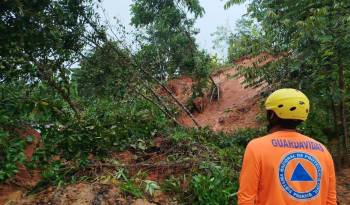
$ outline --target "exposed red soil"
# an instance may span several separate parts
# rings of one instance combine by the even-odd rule
[[[175,161],[168,161],[167,157],[175,153],[180,154],[186,148],[179,144],[173,145],[170,140],[165,139],[161,136],[155,138],[147,150],[143,151],[139,150],[129,150],[113,154],[107,162],[98,161],[91,157],[89,166],[82,170],[79,170],[75,175],[76,177],[83,176],[91,176],[95,181],[83,182],[62,187],[48,187],[43,191],[34,195],[25,196],[28,190],[23,187],[11,185],[4,185],[0,186],[1,200],[0,205],[6,204],[8,205],[17,204],[21,205],[40,204],[50,204],[54,205],[75,204],[88,205],[92,204],[111,205],[151,205],[162,204],[166,205],[176,204],[176,201],[166,194],[157,189],[153,196],[147,195],[141,199],[136,199],[120,190],[121,179],[117,179],[113,177],[118,168],[122,168],[126,170],[129,177],[134,177],[140,172],[144,173],[135,179],[135,184],[140,184],[147,180],[151,180],[160,183],[170,176],[180,176],[189,171],[193,164],[184,162],[178,163]],[[112,160],[119,165],[113,166]],[[201,150],[200,146],[197,150]]]
[[[340,171],[337,175],[337,190],[338,200],[340,204],[341,205],[349,205],[350,203],[350,168]]]
[[[16,199],[20,198],[23,194],[23,192],[27,189],[33,188],[41,179],[41,175],[39,170],[27,170],[25,166],[19,163],[18,168],[18,173],[7,182],[9,183],[0,184],[0,205],[4,204],[10,199]],[[27,145],[24,151],[25,156],[27,161],[30,161],[35,151],[40,145],[40,133],[34,129],[29,127],[26,127],[21,129],[17,129],[16,132],[23,138],[31,136],[33,137],[33,141]]]
[[[194,82],[191,77],[185,76],[181,76],[181,77],[174,79],[168,81],[166,86],[176,97],[181,103],[186,103],[187,99],[192,95],[192,87]],[[159,89],[159,93],[164,96],[167,96],[167,94],[166,90],[163,89]]]
[[[258,55],[253,57],[245,56],[242,57],[238,59],[234,62],[237,66],[244,67],[261,67],[265,65],[280,59],[289,55],[285,52],[274,56],[266,52],[263,52]]]
[[[55,188],[51,187],[35,195],[17,199],[7,204],[25,205],[40,204],[65,205],[67,204],[72,205],[89,205],[93,204],[106,205],[155,205],[155,203],[151,202],[146,199],[133,199],[130,197],[125,197],[116,185],[111,184],[107,183],[80,183],[76,184],[72,184],[68,186],[59,188]],[[170,204],[170,202],[166,200],[164,194],[159,192],[154,196],[153,200],[161,202],[161,204]]]
[[[12,180],[16,182],[16,184],[28,188],[33,187],[41,180],[41,176],[39,171],[37,170],[27,170],[24,165],[21,164],[17,166],[19,170],[18,172]],[[39,147],[41,142],[40,143],[41,137],[39,132],[38,132],[34,129],[30,127],[25,127],[27,128],[19,129],[17,130],[18,134],[23,138],[25,138],[31,136],[33,137],[33,141],[28,144],[25,149],[24,152],[27,161],[31,160],[34,153],[38,147]]]
[[[260,89],[245,88],[241,83],[242,79],[232,78],[235,73],[235,68],[231,68],[217,73],[212,76],[214,81],[218,85],[220,90],[219,95],[219,100],[210,102],[210,100],[206,99],[201,107],[201,112],[194,113],[194,117],[202,127],[208,126],[210,128],[215,131],[225,131],[227,132],[232,131],[238,128],[253,128],[258,127],[259,123],[255,120],[259,112],[259,108],[258,97]],[[190,117],[183,113],[179,119],[179,122],[190,127],[194,126],[193,122]],[[200,103],[196,102],[194,103],[198,104]]]
[[[238,68],[251,67],[260,67],[277,60],[286,55],[285,53],[277,56],[272,56],[265,52],[264,52],[255,57],[238,59],[235,63],[237,67],[221,70],[212,75],[214,82],[219,86],[219,100],[210,102],[211,96],[209,95],[201,99],[195,99],[193,103],[199,112],[194,113],[194,117],[198,122],[200,126],[205,127],[207,126],[214,131],[221,131],[230,132],[240,128],[255,128],[259,126],[259,123],[256,118],[259,112],[259,94],[262,88],[245,88],[242,84],[243,78],[235,78],[234,76]],[[187,77],[183,77],[172,81],[169,84],[177,98],[183,103],[185,103],[191,93],[191,89],[193,82]],[[193,128],[194,124],[190,117],[184,113],[182,113],[178,120],[184,125]],[[187,92],[179,92],[178,90],[183,91]]]
[[[4,205],[9,201],[15,201],[21,198],[24,192],[24,189],[15,185],[11,184],[1,184],[0,189],[0,205]]]
[[[209,93],[204,97],[194,99],[193,104],[197,111],[198,112],[193,113],[195,119],[201,127],[206,127],[206,126],[215,131],[221,131],[230,132],[235,130],[238,128],[255,128],[259,126],[259,124],[256,119],[259,112],[259,94],[262,88],[245,88],[242,84],[243,78],[234,78],[237,69],[251,67],[261,67],[267,64],[280,59],[287,55],[287,53],[283,53],[275,56],[271,55],[266,52],[263,52],[255,57],[243,57],[235,61],[235,67],[226,69],[220,70],[212,75],[213,80],[219,86],[219,100],[217,101],[213,100],[211,94]],[[182,76],[182,77],[168,81],[167,87],[181,103],[186,104],[192,93],[192,87],[194,82],[189,76]],[[193,127],[194,123],[186,113],[182,113],[178,119],[179,122],[185,126],[189,127]],[[167,95],[166,91],[160,88],[159,93],[162,95]]]

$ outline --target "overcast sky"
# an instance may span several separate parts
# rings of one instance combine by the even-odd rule
[[[213,54],[217,52],[212,49],[213,45],[213,37],[210,35],[215,32],[218,26],[224,26],[230,28],[230,30],[234,30],[235,22],[245,14],[246,10],[246,5],[236,5],[227,10],[224,10],[224,1],[220,0],[200,0],[201,5],[205,10],[205,15],[201,18],[197,20],[196,27],[200,29],[200,33],[196,36],[197,42],[202,49],[204,49]],[[132,4],[132,0],[103,0],[102,5],[104,8],[106,13],[111,20],[114,16],[115,17],[120,20],[123,25],[125,25],[127,30],[129,31],[133,28],[129,25],[131,20],[130,5]],[[221,57],[226,55],[224,53],[218,53]]]

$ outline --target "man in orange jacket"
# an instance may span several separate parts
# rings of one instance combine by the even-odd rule
[[[269,125],[269,134],[263,137],[252,140],[247,146],[244,156],[240,179],[240,185],[238,193],[238,205],[336,205],[336,184],[334,168],[332,157],[324,145],[313,139],[296,132],[296,128],[301,122],[306,120],[309,112],[309,99],[301,92],[294,89],[280,89],[271,94],[267,99],[265,103]]]

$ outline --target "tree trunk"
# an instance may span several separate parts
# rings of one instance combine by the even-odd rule
[[[54,79],[53,75],[54,76],[53,72],[48,68],[45,69],[45,66],[38,62],[36,62],[36,64],[40,73],[41,80],[47,84],[50,87],[56,90],[56,91],[69,106],[74,112],[77,119],[80,119],[81,117],[81,112],[76,102],[73,100],[71,98],[69,90],[69,84],[64,85],[66,86],[62,86]],[[69,83],[68,80],[67,83]]]
[[[154,80],[154,81],[164,89],[166,90],[166,91],[176,103],[191,119],[193,121],[197,128],[199,128],[201,127],[190,111],[187,109],[185,105],[181,103],[167,87],[161,82],[152,75],[146,70],[145,69],[140,67],[139,69],[144,73]],[[137,66],[136,64],[135,66]]]
[[[340,64],[339,66],[338,73],[339,82],[340,96],[340,103],[339,110],[340,112],[341,126],[343,133],[343,146],[344,162],[346,164],[348,164],[348,152],[349,148],[348,135],[348,131],[346,115],[345,100],[345,96],[346,92],[344,74],[344,69],[343,65]]]
[[[210,103],[211,102],[213,98],[213,94],[214,94],[216,89],[217,92],[216,101],[219,101],[220,97],[220,90],[219,86],[214,80],[210,74],[209,77],[209,78],[214,86],[213,91],[212,89],[212,94],[210,99]]]
[[[167,107],[165,105],[161,105],[155,102],[150,98],[140,92],[136,90],[135,91],[136,93],[141,96],[145,99],[153,104],[162,112],[171,120],[177,125],[180,126],[182,126],[176,119],[169,111]]]
[[[331,103],[332,108],[332,112],[334,123],[334,131],[336,136],[337,142],[337,156],[335,161],[336,167],[337,170],[341,170],[342,166],[342,154],[343,156],[342,147],[342,137],[343,136],[339,135],[338,122],[337,109],[334,101],[332,98],[332,105]]]

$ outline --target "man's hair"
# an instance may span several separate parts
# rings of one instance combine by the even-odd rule
[[[297,129],[295,128],[303,122],[300,120],[286,119],[282,119],[277,116],[273,111],[269,110],[267,112],[267,118],[269,123],[268,126],[268,130],[269,130],[275,126],[280,126],[285,129]]]

